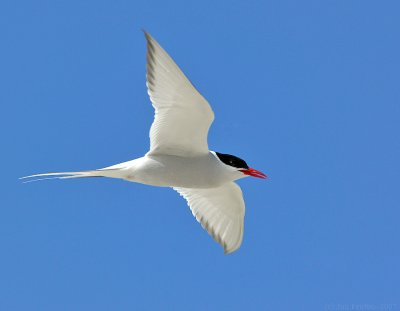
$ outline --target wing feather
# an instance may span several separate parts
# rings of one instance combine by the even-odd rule
[[[193,156],[208,153],[208,147],[207,138],[209,129],[214,118],[214,114],[209,104],[204,98],[196,89],[164,49],[145,31],[145,36],[147,40],[147,86],[149,96],[155,110],[155,118],[150,130],[150,148],[149,155],[162,154],[166,154],[182,156]]]
[[[229,182],[220,187],[204,189],[184,188],[174,188],[179,194],[185,198],[195,218],[210,235],[223,247],[226,254],[233,252],[239,248],[241,244],[243,236],[245,205],[240,187],[235,182]]]

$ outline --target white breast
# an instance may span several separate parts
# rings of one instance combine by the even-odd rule
[[[129,181],[158,186],[194,188],[208,188],[217,187],[225,183],[237,179],[243,174],[236,174],[217,159],[214,154],[210,152],[209,154],[192,158],[167,155],[147,156],[128,162],[130,166],[125,169],[125,179]]]

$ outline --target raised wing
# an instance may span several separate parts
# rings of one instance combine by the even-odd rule
[[[219,244],[223,246],[225,254],[232,253],[240,247],[243,236],[244,223],[245,205],[240,187],[235,182],[229,182],[220,187],[203,189],[185,188],[174,188],[178,193],[186,199],[191,210],[196,219]]]
[[[150,148],[149,155],[164,154],[183,156],[195,156],[201,154],[208,153],[208,148],[207,137],[209,128],[214,118],[214,114],[209,104],[195,88],[176,64],[163,48],[145,31],[147,42],[147,86],[149,95],[155,111],[155,118],[150,130]]]

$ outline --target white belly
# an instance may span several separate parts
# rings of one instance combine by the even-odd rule
[[[179,187],[190,188],[208,188],[217,187],[227,182],[237,179],[236,174],[232,174],[230,170],[225,168],[223,164],[211,153],[207,155],[190,158],[166,155],[152,156],[146,156],[132,161],[126,162],[126,166],[124,169],[124,179],[134,182],[157,186]]]

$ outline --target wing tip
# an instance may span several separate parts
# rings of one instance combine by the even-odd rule
[[[148,42],[151,42],[155,40],[153,38],[150,34],[150,33],[143,28],[141,28],[142,32],[143,32],[145,37]]]
[[[237,249],[232,250],[226,249],[224,247],[224,255],[229,255],[235,252]]]
[[[228,255],[233,253],[237,251],[240,247],[241,245],[241,241],[235,245],[231,247],[228,247],[226,244],[222,245],[224,250],[224,255]]]

